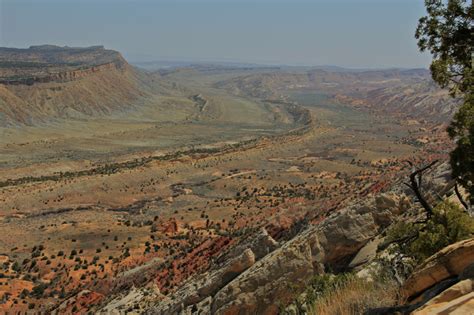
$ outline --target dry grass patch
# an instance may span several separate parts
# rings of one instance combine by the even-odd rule
[[[398,300],[398,286],[394,281],[388,280],[378,280],[370,282],[352,275],[336,275],[330,282],[323,291],[316,295],[314,300],[309,309],[309,314],[320,315],[336,315],[363,314],[368,310],[374,308],[393,306],[397,304]]]

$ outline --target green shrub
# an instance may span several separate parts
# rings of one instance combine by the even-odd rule
[[[463,210],[457,205],[449,201],[445,200],[434,208],[432,217],[424,223],[420,223],[400,222],[387,232],[387,243],[396,243],[400,251],[404,254],[413,257],[419,262],[429,257],[444,247],[450,244],[472,237],[474,234],[474,220]]]
[[[31,295],[36,298],[40,298],[43,296],[44,292],[47,288],[47,284],[43,283],[40,283],[32,288]]]
[[[349,281],[354,278],[354,275],[349,273],[336,274],[338,275],[329,274],[317,275],[313,277],[310,281],[306,290],[306,303],[311,304],[315,302],[319,298],[326,295],[329,292],[336,289],[341,287]]]

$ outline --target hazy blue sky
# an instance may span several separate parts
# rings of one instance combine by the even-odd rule
[[[247,0],[155,0],[0,0],[0,46],[23,47],[45,43],[61,45],[78,46],[103,44],[108,48],[119,50],[130,60],[178,60],[251,62],[276,64],[335,65],[351,67],[426,67],[429,63],[429,56],[420,54],[417,49],[414,33],[418,18],[424,14],[423,0]]]

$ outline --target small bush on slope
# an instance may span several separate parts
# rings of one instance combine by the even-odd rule
[[[396,249],[406,255],[413,257],[419,262],[429,257],[444,247],[455,242],[472,237],[474,234],[474,219],[472,218],[456,204],[446,200],[434,208],[433,216],[425,223],[400,222],[388,231],[387,235],[386,242],[391,243],[397,243]]]

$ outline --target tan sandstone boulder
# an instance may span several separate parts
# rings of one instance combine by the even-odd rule
[[[430,300],[422,307],[413,312],[414,315],[451,314],[464,315],[474,314],[474,279],[467,279],[457,283]]]
[[[460,275],[467,266],[471,265],[474,261],[474,238],[472,238],[467,240],[461,241],[446,247],[426,260],[406,281],[402,289],[402,293],[405,297],[410,298],[415,297],[434,285],[446,279]]]
[[[278,314],[278,309],[280,304],[284,305],[292,296],[293,290],[297,290],[303,287],[313,274],[311,254],[311,250],[308,243],[304,243],[296,244],[290,243],[269,254],[226,286],[215,295],[213,300],[212,309],[212,314]]]

